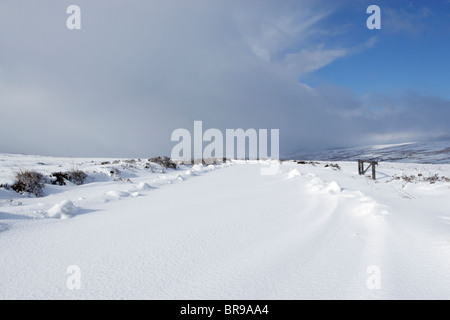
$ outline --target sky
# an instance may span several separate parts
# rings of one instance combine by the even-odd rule
[[[64,156],[101,157],[144,157],[169,154],[176,143],[171,141],[171,133],[180,127],[193,132],[194,121],[202,120],[204,129],[280,129],[280,154],[351,146],[450,139],[450,0],[415,1],[399,0],[216,0],[129,0],[78,0],[62,1],[0,0],[0,152]],[[66,25],[68,5],[77,4],[81,10],[81,30],[69,30]],[[381,30],[369,30],[366,25],[368,5],[378,5],[381,9]]]

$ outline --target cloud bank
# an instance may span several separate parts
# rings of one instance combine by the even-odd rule
[[[82,11],[82,30],[70,31],[65,27],[66,9],[71,1],[3,1],[0,5],[0,122],[3,133],[0,143],[0,152],[14,152],[74,156],[105,156],[142,157],[169,153],[174,144],[170,140],[171,132],[178,128],[192,129],[194,120],[202,120],[205,128],[280,129],[280,148],[282,154],[300,150],[437,138],[450,135],[445,119],[450,117],[450,102],[436,97],[419,95],[413,92],[381,97],[357,97],[338,83],[312,88],[298,79],[342,58],[355,55],[377,44],[374,37],[356,43],[329,44],[327,36],[329,20],[337,9],[334,1],[246,1],[127,1],[76,1]]]

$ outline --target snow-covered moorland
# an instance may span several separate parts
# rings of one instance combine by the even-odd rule
[[[15,184],[15,173],[28,170],[42,173],[47,180],[41,197],[19,194],[12,190],[0,189],[0,298],[125,299],[297,299],[305,298],[338,299],[380,298],[450,299],[450,165],[379,162],[377,181],[358,175],[356,162],[280,162],[235,161],[213,166],[181,166],[177,169],[167,169],[146,160],[106,159],[72,159],[2,154],[0,158],[0,184]],[[83,171],[88,175],[82,186],[69,182],[65,185],[51,184],[53,172],[69,172],[76,170]],[[73,265],[79,269],[79,290],[67,285]]]

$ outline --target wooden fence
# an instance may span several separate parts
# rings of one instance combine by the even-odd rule
[[[375,180],[376,180],[376,167],[378,164],[378,162],[376,161],[364,160],[358,160],[358,171],[359,175],[364,175],[371,167],[372,171],[372,179]],[[370,164],[366,167],[368,168],[364,168],[364,164],[366,163]]]

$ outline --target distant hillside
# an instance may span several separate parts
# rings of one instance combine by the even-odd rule
[[[286,158],[293,159],[309,160],[328,161],[354,161],[360,159],[369,159],[383,161],[413,163],[450,163],[450,141],[438,141],[440,142],[418,143],[408,143],[392,145],[383,145],[360,147],[336,149],[309,153],[298,153],[286,155]]]

